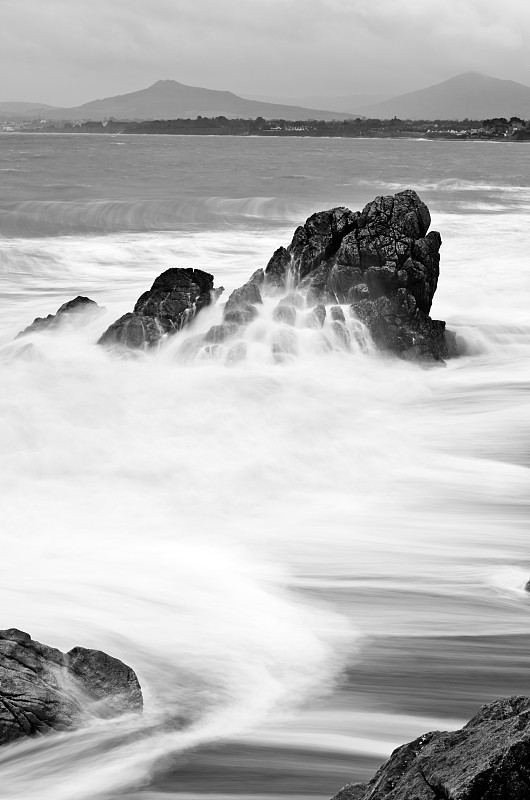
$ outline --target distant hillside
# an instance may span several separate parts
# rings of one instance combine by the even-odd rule
[[[351,94],[336,96],[320,95],[300,96],[296,97],[260,96],[255,95],[252,99],[264,102],[302,106],[306,108],[316,108],[331,111],[337,111],[350,114],[357,117],[359,108],[364,107],[387,100],[392,96],[388,93],[382,93],[378,94],[372,93],[355,93]]]
[[[372,118],[389,119],[395,117],[403,119],[480,119],[498,116],[519,116],[525,118],[530,118],[530,87],[510,80],[502,80],[477,73],[469,72],[455,77],[430,87],[398,96],[386,101],[365,106],[359,109],[360,113]]]
[[[17,117],[28,114],[32,117],[39,117],[48,114],[49,111],[54,109],[54,107],[49,105],[29,102],[18,102],[0,102],[0,118],[13,117]]]
[[[350,116],[346,113],[318,110],[294,106],[268,103],[245,99],[227,91],[220,91],[188,86],[172,80],[161,80],[147,88],[139,91],[93,101],[74,108],[53,108],[47,112],[47,119],[59,119],[80,120],[84,119],[99,120],[112,117],[119,119],[138,120],[168,119],[224,116],[228,118],[255,118],[259,116],[269,119],[282,118],[288,120],[305,120],[318,118],[323,120],[344,119]]]

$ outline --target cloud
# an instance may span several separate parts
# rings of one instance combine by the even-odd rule
[[[260,94],[339,94],[358,91],[404,91],[427,85],[469,68],[530,83],[530,65],[526,56],[530,42],[530,8],[518,0],[506,0],[501,4],[488,0],[323,0],[117,0],[2,0],[2,25],[0,29],[0,66],[3,77],[0,99],[31,99],[70,105],[106,95],[135,90],[160,78],[174,78],[186,83]]]

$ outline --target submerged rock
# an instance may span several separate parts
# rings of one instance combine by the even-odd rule
[[[76,647],[66,653],[33,640],[28,634],[16,629],[0,630],[0,744],[4,744],[25,736],[77,728],[93,717],[108,718],[127,712],[141,712],[143,703],[141,689],[134,671],[122,662],[101,651]]]
[[[475,716],[460,730],[452,732],[430,732],[396,750],[368,784],[348,784],[332,800],[457,800],[527,800],[530,796],[530,697],[510,697],[482,706]]]
[[[439,253],[441,238],[438,232],[429,232],[430,215],[427,207],[413,190],[407,190],[392,196],[378,197],[358,213],[345,208],[337,208],[315,214],[296,230],[290,245],[275,252],[263,273],[263,290],[277,291],[288,286],[304,293],[308,306],[325,303],[340,304],[349,303],[354,316],[364,323],[378,346],[406,358],[422,360],[441,360],[455,351],[454,339],[446,335],[444,322],[430,319],[429,314],[439,275]]]
[[[36,318],[33,323],[17,334],[17,338],[30,334],[53,330],[60,326],[62,323],[72,322],[76,323],[84,321],[100,314],[104,310],[94,301],[87,297],[81,296],[77,297],[61,305],[54,315],[50,314],[44,318]]]
[[[326,317],[326,307],[322,304],[318,304],[310,311],[305,315],[304,322],[304,327],[314,328],[318,329],[323,327]]]
[[[291,305],[287,305],[281,301],[274,309],[272,313],[273,320],[280,323],[284,323],[291,326],[295,326],[297,314],[295,307]]]
[[[213,286],[213,276],[200,270],[188,268],[170,268],[157,277],[150,290],[141,295],[132,312],[127,313],[111,325],[100,338],[98,343],[106,345],[121,345],[132,348],[154,347],[165,334],[171,333],[179,330],[188,323],[206,306],[216,299],[217,295]]]

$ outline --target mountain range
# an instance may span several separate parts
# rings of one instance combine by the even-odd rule
[[[276,104],[243,98],[229,91],[221,91],[189,86],[173,80],[160,80],[148,88],[122,95],[95,100],[73,108],[63,108],[33,104],[0,103],[0,114],[18,113],[34,118],[44,117],[48,120],[102,120],[111,117],[122,120],[149,120],[224,116],[228,118],[266,118],[292,120],[320,119],[324,120],[347,119],[350,115],[346,112],[310,109],[286,104]],[[19,112],[5,106],[25,106]]]
[[[16,102],[0,103],[0,118],[19,117],[53,120],[103,120],[111,117],[121,120],[149,120],[224,116],[228,118],[255,118],[295,120],[340,120],[360,116],[384,119],[396,117],[403,119],[481,119],[498,116],[530,118],[530,87],[510,80],[503,80],[469,71],[435,85],[388,99],[381,99],[373,95],[345,95],[337,97],[313,96],[297,99],[309,105],[300,105],[295,102],[274,103],[259,99],[247,99],[230,92],[188,86],[173,80],[160,80],[148,88],[122,95],[96,100],[71,108],[62,108],[40,104]]]

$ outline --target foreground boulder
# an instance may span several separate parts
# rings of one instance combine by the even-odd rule
[[[178,331],[193,319],[200,310],[214,301],[220,292],[214,293],[213,276],[203,271],[189,268],[170,268],[157,277],[150,290],[141,295],[132,312],[126,314],[111,325],[99,340],[99,344],[110,345],[121,345],[132,348],[152,347],[158,344],[164,335]]]
[[[66,653],[33,640],[28,634],[16,629],[0,630],[0,745],[19,738],[54,731],[62,731],[78,727],[93,717],[108,718],[127,712],[140,712],[143,704],[141,689],[134,671],[123,663],[101,651],[76,647]]]
[[[396,750],[368,784],[348,784],[332,800],[443,800],[528,800],[530,796],[530,697],[512,697],[499,700],[481,707],[478,712],[463,729],[452,732],[430,732]]]
[[[62,305],[53,316],[51,314],[44,318],[37,317],[32,324],[19,333],[16,338],[35,333],[39,333],[55,329],[64,323],[74,323],[89,319],[102,313],[103,309],[94,301],[87,297],[82,296],[78,296]]]
[[[296,291],[304,295],[309,308],[322,304],[350,304],[350,313],[366,325],[376,345],[404,357],[422,360],[442,360],[446,356],[454,354],[454,336],[445,332],[445,322],[431,319],[429,314],[439,275],[439,253],[441,238],[438,232],[429,232],[430,215],[427,207],[413,190],[407,190],[392,196],[378,197],[359,212],[340,207],[314,214],[296,230],[291,245],[276,251],[265,269],[254,274],[251,281],[262,285],[262,291]]]

